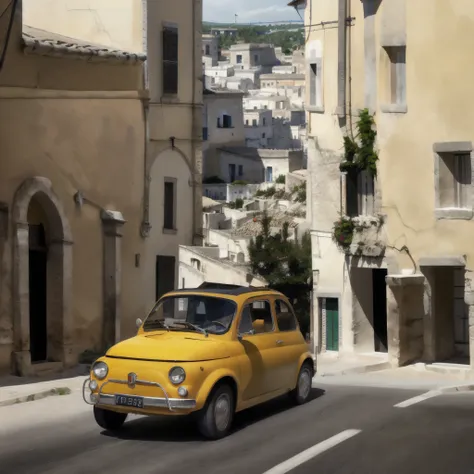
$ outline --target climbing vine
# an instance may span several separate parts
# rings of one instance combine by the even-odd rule
[[[375,129],[375,121],[373,115],[370,114],[368,109],[364,109],[359,112],[358,120],[356,126],[357,130],[357,134],[355,138],[348,136],[344,136],[344,158],[340,165],[340,171],[352,171],[360,172],[365,170],[374,176],[377,176],[377,168],[378,154],[375,148],[376,137],[377,133]]]

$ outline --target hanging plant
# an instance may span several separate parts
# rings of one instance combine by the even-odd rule
[[[340,170],[343,172],[354,170],[358,172],[365,171],[369,172],[374,178],[377,174],[377,168],[378,154],[375,148],[376,137],[377,133],[375,129],[375,121],[368,109],[364,109],[359,112],[359,117],[356,126],[357,130],[357,134],[355,138],[348,136],[344,136],[344,158],[340,165]]]
[[[341,216],[334,224],[333,229],[333,239],[337,246],[344,250],[348,250],[352,243],[355,228],[355,224],[353,220],[349,217],[345,216]]]

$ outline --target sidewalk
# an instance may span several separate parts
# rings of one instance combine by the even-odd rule
[[[342,354],[334,352],[325,352],[317,356],[317,376],[320,377],[355,374],[359,374],[387,369],[391,368],[387,354]]]
[[[76,393],[80,394],[86,375],[77,375],[81,370],[75,370],[65,374],[60,378],[57,374],[55,379],[40,379],[33,377],[29,377],[23,378],[11,376],[0,377],[0,407],[10,406],[16,404],[37,400],[51,396],[57,396],[68,395],[72,393]],[[68,375],[68,379],[63,377]]]
[[[404,388],[409,389],[439,389],[445,392],[468,391],[474,391],[474,373],[469,366],[456,364],[430,364],[418,363],[404,367],[392,368],[388,361],[387,354],[341,354],[328,352],[317,356],[317,373],[314,379],[313,384],[363,386]]]

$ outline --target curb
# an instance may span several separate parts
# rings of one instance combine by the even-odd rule
[[[444,394],[450,393],[465,392],[467,392],[474,391],[474,384],[464,384],[466,385],[462,385],[452,386],[442,387],[438,389],[435,390]]]
[[[10,399],[0,401],[0,407],[11,406],[17,404],[34,401],[46,398],[52,396],[59,396],[68,395],[72,392],[70,388],[66,387],[57,387],[49,390],[27,395],[17,397]]]
[[[345,375],[362,374],[367,373],[384,370],[392,368],[391,362],[380,362],[382,363],[373,364],[362,366],[355,367],[336,372],[331,372],[316,374],[321,377],[338,376]]]

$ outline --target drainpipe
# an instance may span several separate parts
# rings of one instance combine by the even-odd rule
[[[147,96],[142,99],[143,110],[144,128],[144,184],[143,207],[143,213],[140,231],[142,238],[146,238],[150,235],[151,225],[149,219],[149,194],[150,182],[148,174],[148,157],[150,133],[149,132],[149,96]],[[143,30],[142,43],[145,54],[148,54],[147,48],[148,44],[148,30],[147,26],[148,22],[147,0],[142,0],[142,5],[143,19],[142,17]],[[148,60],[147,56],[143,70],[143,84],[144,92],[149,94]]]
[[[202,231],[201,233],[202,221],[197,223],[197,217],[202,215],[202,188],[200,172],[202,157],[202,111],[200,106],[196,103],[197,87],[203,88],[203,84],[199,86],[198,77],[202,77],[202,66],[201,62],[196,61],[196,57],[201,57],[201,48],[197,40],[197,35],[202,42],[201,28],[202,26],[202,0],[192,0],[193,35],[192,44],[192,67],[193,75],[192,104],[192,133],[191,146],[192,150],[191,154],[192,184],[192,228],[193,230],[192,245],[202,245]],[[199,46],[199,50],[195,49]]]
[[[344,118],[346,110],[346,57],[347,53],[346,49],[347,31],[347,0],[339,0],[338,27],[338,103],[336,113],[339,118]]]

